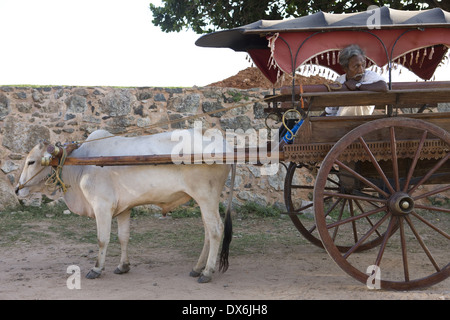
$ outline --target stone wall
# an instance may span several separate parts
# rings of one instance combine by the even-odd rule
[[[241,129],[245,131],[251,128],[258,130],[265,127],[264,103],[251,101],[261,100],[271,90],[255,89],[242,90],[227,88],[210,87],[200,88],[117,88],[109,87],[0,87],[0,210],[18,204],[14,191],[27,154],[40,140],[46,139],[53,143],[83,140],[96,129],[105,129],[113,133],[131,132],[135,135],[148,134],[193,127],[194,119],[184,120],[187,117],[239,105],[243,106],[225,112],[223,111],[201,117],[203,129],[218,128],[224,131],[228,129]],[[234,202],[252,201],[264,205],[275,205],[284,209],[283,193],[286,170],[281,164],[276,175],[262,175],[259,167],[251,165],[238,165],[236,181]],[[440,104],[439,111],[449,111],[450,104]],[[230,185],[229,180],[223,196],[228,192]],[[305,179],[311,179],[307,175],[305,171]]]
[[[250,101],[262,99],[270,91],[258,89],[241,90],[224,88],[135,88],[90,87],[0,87],[0,209],[17,203],[13,188],[17,183],[27,153],[43,138],[53,142],[65,142],[82,140],[95,130],[101,128],[116,134],[125,131],[133,131],[136,136],[144,132],[154,133],[192,127],[194,120],[182,120],[186,117],[246,103],[245,106],[228,111],[207,115],[201,118],[203,128],[238,129],[246,130],[250,128],[258,129],[265,128],[264,103],[254,103]],[[254,201],[264,205],[283,205],[283,187],[285,170],[281,165],[277,175],[269,176],[261,175],[259,168],[251,165],[239,165],[237,171],[235,201]],[[156,128],[145,130],[148,125],[161,124]],[[175,123],[166,124],[174,120],[181,120]]]

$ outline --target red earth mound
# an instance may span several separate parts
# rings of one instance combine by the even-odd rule
[[[207,86],[214,87],[226,87],[242,89],[261,88],[265,89],[278,88],[291,85],[292,81],[291,77],[285,76],[285,79],[282,79],[274,85],[266,78],[258,68],[254,67],[250,67],[241,71],[235,75],[226,79],[209,85]],[[322,84],[331,81],[319,76],[313,76],[305,77],[307,76],[296,75],[296,84],[301,83],[305,85],[316,84]]]

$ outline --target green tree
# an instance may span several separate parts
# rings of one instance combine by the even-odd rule
[[[178,32],[184,29],[191,29],[199,34],[241,26],[262,19],[283,19],[303,16],[320,11],[335,13],[347,13],[367,10],[370,5],[382,6],[386,5],[394,9],[415,10],[438,7],[450,12],[450,0],[396,0],[392,1],[376,0],[355,1],[341,0],[330,1],[326,0],[312,0],[308,1],[302,0],[162,0],[162,6],[150,5],[150,9],[153,14],[152,24],[160,27],[163,32]]]

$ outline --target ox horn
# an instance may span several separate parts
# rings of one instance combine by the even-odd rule
[[[42,139],[40,140],[39,141],[40,147],[42,148],[46,147],[51,143],[46,139]]]

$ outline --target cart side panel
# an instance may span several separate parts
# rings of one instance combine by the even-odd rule
[[[298,131],[293,144],[284,146],[284,157],[286,161],[302,162],[305,163],[322,161],[329,151],[338,140],[353,129],[365,123],[386,117],[383,115],[371,115],[373,116],[341,117],[315,117],[307,118]],[[397,138],[398,148],[404,148],[403,157],[408,158],[413,156],[415,148],[415,144],[418,144],[417,137],[417,133],[410,129],[397,128],[395,133]],[[388,153],[385,152],[386,157],[383,156],[383,150],[390,150],[390,137],[388,131],[376,131],[364,137],[365,141],[371,144],[373,149],[381,151],[376,155],[378,160],[388,160]],[[407,114],[401,116],[407,118],[420,119],[438,126],[449,132],[450,132],[450,112],[443,112],[441,113]],[[353,152],[346,155],[348,159],[342,159],[343,161],[368,160],[365,158],[361,158],[363,153],[361,147],[355,146]],[[435,145],[431,136],[426,142],[428,150],[438,150],[440,154],[434,157],[439,159],[448,147],[441,145]]]

